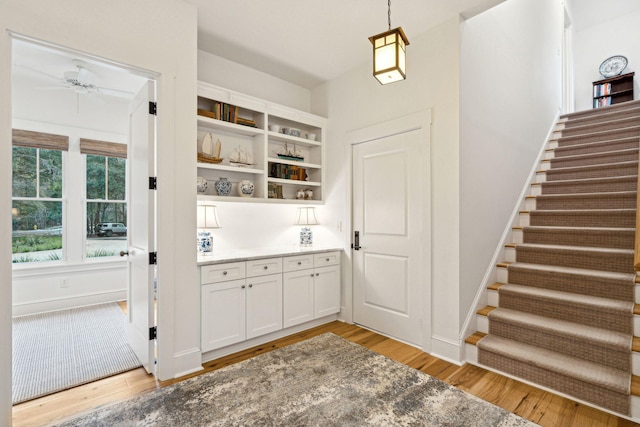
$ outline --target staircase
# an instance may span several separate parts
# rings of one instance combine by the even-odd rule
[[[549,142],[546,154],[519,219],[519,224],[513,228],[513,242],[506,246],[504,261],[496,266],[497,282],[487,287],[488,305],[477,312],[477,332],[465,340],[468,361],[544,387],[615,413],[640,420],[640,356],[640,331],[639,315],[634,255],[640,137],[640,100],[603,108],[562,116]]]

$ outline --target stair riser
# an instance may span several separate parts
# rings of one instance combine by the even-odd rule
[[[594,248],[599,247],[618,249],[633,249],[635,241],[635,231],[619,231],[615,230],[607,231],[593,230],[577,233],[570,230],[546,230],[542,231],[525,229],[523,233],[523,243],[536,244],[556,244],[561,241],[563,245],[571,246],[590,247]]]
[[[634,325],[634,317],[630,314],[626,317],[621,313],[582,304],[577,302],[572,304],[568,304],[562,301],[538,298],[537,300],[519,295],[508,294],[503,291],[499,295],[500,307],[553,318],[611,330],[628,334],[632,334]]]
[[[590,167],[577,170],[573,169],[556,169],[537,173],[537,182],[546,182],[579,179],[601,178],[637,175],[638,171],[638,162],[631,162],[627,164],[617,165],[619,164]]]
[[[627,254],[611,253],[600,251],[580,251],[564,250],[560,249],[556,250],[517,247],[515,251],[515,261],[525,263],[578,268],[606,271],[625,273],[633,273],[633,253]],[[509,259],[508,262],[514,262]]]
[[[550,159],[550,168],[554,169],[559,168],[586,166],[591,166],[631,161],[638,161],[638,150],[634,149],[635,150],[625,150],[599,155],[595,155],[579,156],[567,158],[554,158]]]
[[[631,193],[615,194],[600,193],[596,195],[570,195],[554,197],[545,197],[543,194],[535,198],[526,200],[525,208],[528,210],[573,210],[615,209],[636,209],[637,201],[635,192]]]
[[[559,146],[585,144],[587,143],[609,141],[608,140],[633,137],[637,137],[640,130],[640,126],[633,126],[610,131],[593,133],[588,135],[582,135],[566,137],[561,137],[558,141]]]
[[[607,213],[600,213],[596,211],[577,211],[568,213],[560,211],[532,211],[529,213],[524,213],[520,215],[520,226],[550,226],[573,227],[610,227],[635,228],[635,211],[611,211]]]
[[[507,283],[565,292],[570,292],[582,295],[591,295],[596,297],[609,298],[624,301],[633,301],[640,304],[640,284],[614,282],[595,276],[579,275],[557,272],[550,272],[537,270],[497,268],[497,281],[501,283]],[[497,306],[498,302],[496,298],[490,306]],[[640,334],[640,328],[636,329]]]
[[[639,144],[639,138],[631,138],[606,142],[578,145],[573,145],[569,146],[565,145],[559,145],[558,148],[554,149],[554,158],[558,158],[572,156],[588,154],[602,153],[621,150],[638,148]]]
[[[557,335],[542,331],[526,326],[500,322],[493,320],[489,316],[489,333],[499,336],[556,352],[625,371],[626,372],[631,372],[631,361],[629,357],[629,350],[608,347],[602,344],[598,345],[592,343],[584,340],[559,333]]]
[[[565,137],[589,134],[595,132],[601,132],[609,130],[616,130],[618,129],[636,126],[640,126],[640,117],[634,116],[630,117],[618,117],[614,120],[603,121],[595,121],[591,123],[585,123],[574,125],[565,126],[565,127],[562,131],[562,136]]]
[[[527,362],[522,362],[507,358],[503,356],[494,354],[488,354],[482,350],[478,352],[478,363],[492,368],[541,385],[592,403],[603,406],[601,395],[609,391],[590,383],[584,382],[574,378],[565,376],[557,372],[553,372],[545,368],[534,366]],[[629,399],[628,395],[620,394],[616,397],[612,398],[613,402],[606,408],[620,413],[629,413]]]
[[[579,180],[564,182],[547,182],[540,184],[541,187],[540,194],[565,194],[588,193],[614,192],[629,191],[636,191],[637,187],[637,177],[624,177],[620,178],[607,178],[583,181]]]

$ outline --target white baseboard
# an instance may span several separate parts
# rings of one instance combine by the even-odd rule
[[[199,347],[182,351],[174,354],[173,361],[174,373],[174,378],[178,378],[187,375],[203,370],[201,362],[202,357],[201,352]]]
[[[431,340],[431,355],[454,364],[461,366],[463,362],[463,350],[459,342],[446,338],[432,335]]]
[[[86,295],[78,295],[71,297],[43,300],[13,305],[13,316],[19,316],[47,312],[66,309],[97,304],[115,301],[127,300],[127,293],[125,289],[119,291],[112,291],[100,293],[94,293]]]

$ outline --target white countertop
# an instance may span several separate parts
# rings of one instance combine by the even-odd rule
[[[310,246],[311,247],[290,246],[286,247],[280,247],[258,248],[230,250],[214,250],[207,255],[202,255],[198,254],[197,261],[198,266],[231,262],[238,262],[271,257],[287,256],[291,256],[309,254],[333,251],[342,251],[344,248],[336,247]]]

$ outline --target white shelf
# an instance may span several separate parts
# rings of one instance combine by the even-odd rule
[[[284,159],[278,158],[268,157],[268,162],[284,164],[296,166],[303,168],[307,168],[320,169],[322,168],[322,166],[318,164],[304,162]]]
[[[240,125],[236,124],[203,116],[199,116],[197,121],[199,127],[214,129],[246,136],[251,136],[262,135],[266,132],[263,129]]]
[[[201,163],[197,163],[197,167],[201,169],[206,169],[239,173],[243,173],[261,175],[265,173],[265,171],[260,169],[245,167],[229,165],[217,164]]]
[[[265,203],[286,204],[317,205],[322,204],[322,201],[318,200],[309,200],[290,198],[286,199],[266,198],[250,197],[230,196],[198,195],[197,200],[201,202],[230,202],[234,203],[238,202],[245,203]]]
[[[288,142],[304,145],[302,146],[318,147],[322,146],[322,143],[318,141],[313,141],[305,138],[292,136],[274,132],[268,131],[269,140],[273,141],[284,142]]]
[[[271,182],[284,185],[293,185],[300,186],[315,187],[319,187],[322,185],[320,182],[295,180],[289,179],[285,179],[269,177],[267,178],[268,182]]]

